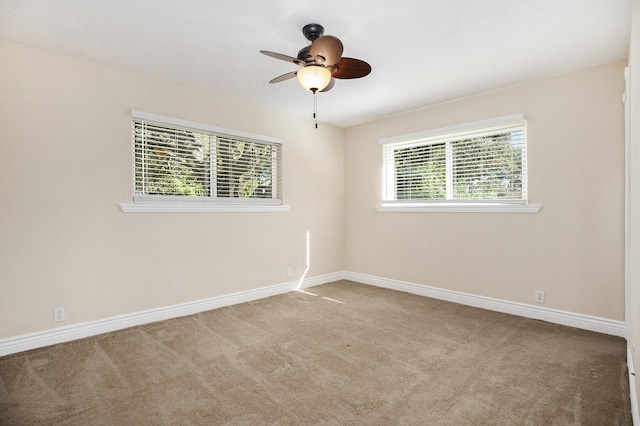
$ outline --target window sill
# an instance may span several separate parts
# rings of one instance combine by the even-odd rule
[[[541,208],[541,204],[526,204],[474,203],[417,203],[413,204],[403,203],[383,203],[376,206],[377,211],[382,212],[397,212],[420,213],[537,213]]]
[[[119,203],[121,210],[125,213],[214,213],[218,212],[231,213],[257,213],[286,212],[290,210],[290,205],[256,205],[200,203],[196,203],[190,202],[186,203],[166,202],[148,202],[146,203]]]

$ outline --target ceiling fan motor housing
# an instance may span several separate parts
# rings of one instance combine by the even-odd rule
[[[315,61],[312,57],[310,53],[310,50],[311,46],[309,45],[303,48],[298,52],[297,57],[299,60],[303,61],[307,64],[311,63],[315,63]]]

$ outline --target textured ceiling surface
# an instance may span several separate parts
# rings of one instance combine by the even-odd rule
[[[338,37],[344,44],[343,56],[361,59],[371,64],[373,72],[363,79],[338,80],[333,90],[318,95],[318,115],[321,122],[346,127],[413,109],[626,58],[629,48],[631,0],[400,0],[396,1],[328,0],[183,0],[0,0],[0,37],[88,59],[96,62],[150,75],[246,100],[256,104],[311,118],[313,111],[313,98],[294,79],[275,84],[267,84],[273,77],[299,69],[296,65],[262,55],[259,50],[268,50],[292,56],[309,43],[302,34],[301,28],[309,22],[324,25],[325,33]]]

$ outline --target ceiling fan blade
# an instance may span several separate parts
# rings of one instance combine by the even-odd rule
[[[291,62],[296,64],[300,66],[304,66],[305,64],[303,60],[286,55],[274,52],[262,50],[259,52],[267,56],[268,56],[288,62]]]
[[[333,78],[332,77],[328,85],[322,90],[319,92],[326,92],[330,90],[334,87],[335,83],[335,79]]]
[[[351,79],[364,77],[370,73],[372,69],[370,65],[367,62],[357,59],[343,57],[335,64],[336,70],[332,72],[332,77],[340,79]]]
[[[313,59],[315,59],[316,63],[322,65],[332,65],[337,64],[340,59],[343,52],[343,44],[339,39],[333,36],[328,35],[317,38],[311,45],[310,52]]]
[[[296,77],[297,72],[291,72],[284,74],[273,79],[268,82],[270,83],[276,83],[288,80],[292,78]]]

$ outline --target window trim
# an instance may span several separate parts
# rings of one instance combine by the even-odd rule
[[[257,134],[231,129],[224,128],[196,122],[145,112],[137,110],[131,110],[131,118],[152,121],[164,124],[172,125],[189,128],[196,130],[202,130],[210,132],[226,134],[226,135],[258,140],[266,142],[282,144],[283,140],[279,138]]]
[[[377,212],[393,212],[416,213],[538,213],[541,208],[541,203],[532,203],[524,204],[488,202],[477,203],[465,202],[454,202],[450,203],[444,202],[414,203],[405,203],[383,202],[376,206]]]
[[[272,200],[262,199],[228,199],[222,200],[173,196],[151,196],[147,195],[143,197],[133,195],[133,202],[122,202],[118,204],[124,213],[154,213],[197,212],[226,212],[237,213],[252,212],[256,213],[273,212],[289,212],[290,206],[283,203],[273,204]],[[201,123],[135,110],[131,110],[131,119],[139,119],[185,128],[210,132],[282,145],[284,141],[279,138],[219,127]]]
[[[241,203],[236,204],[232,203],[225,204],[199,201],[190,202],[182,200],[178,202],[162,201],[148,201],[129,203],[118,203],[123,213],[213,213],[217,212],[238,213],[256,213],[285,212],[289,211],[290,205],[252,205]]]
[[[505,200],[501,201],[491,200],[436,200],[432,201],[404,200],[387,200],[385,190],[388,183],[384,181],[385,177],[383,173],[382,190],[382,200],[376,207],[378,212],[445,213],[482,213],[486,212],[495,213],[537,213],[542,207],[540,203],[529,203],[527,199],[517,200]],[[408,144],[415,143],[421,140],[451,133],[457,133],[485,127],[490,127],[525,120],[524,113],[515,114],[460,124],[422,131],[414,133],[382,138],[378,141],[381,146],[398,143]]]

